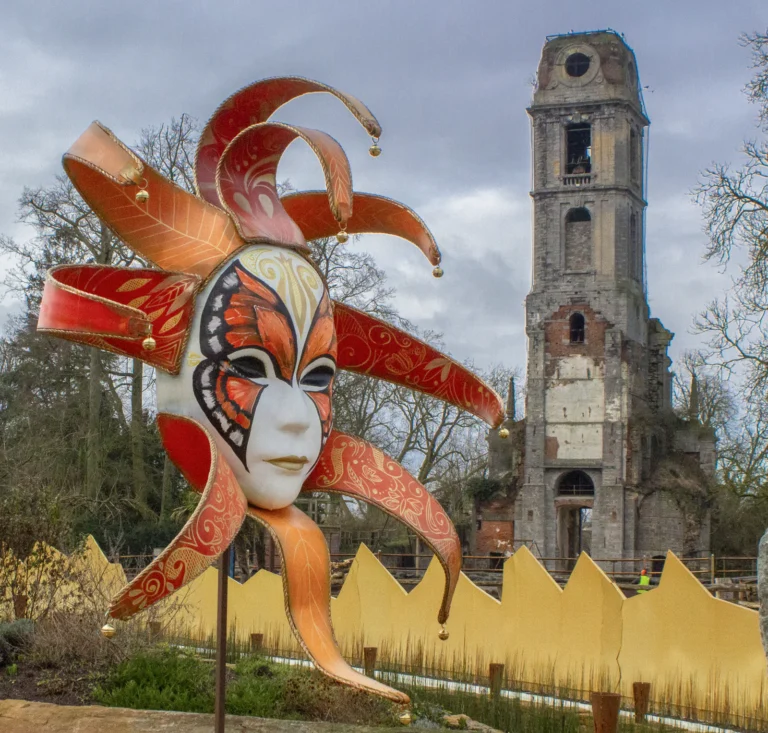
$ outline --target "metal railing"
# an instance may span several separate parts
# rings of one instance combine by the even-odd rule
[[[589,173],[579,173],[577,174],[568,174],[561,177],[562,185],[570,187],[576,187],[586,185],[591,185],[593,174]]]

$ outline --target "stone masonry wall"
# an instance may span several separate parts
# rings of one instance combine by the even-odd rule
[[[592,224],[590,220],[583,222],[570,222],[565,224],[565,269],[570,271],[579,270],[584,270],[590,267],[592,263]]]

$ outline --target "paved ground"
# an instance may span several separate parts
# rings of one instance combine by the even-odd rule
[[[152,711],[143,711],[95,706],[63,706],[19,700],[0,700],[0,731],[6,733],[213,733],[213,715],[204,714]],[[298,721],[287,721],[235,716],[227,716],[226,732],[231,733],[267,732],[272,733],[383,733],[404,732],[403,728],[387,728]]]

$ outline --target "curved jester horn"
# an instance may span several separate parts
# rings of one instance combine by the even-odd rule
[[[178,467],[193,488],[202,494],[199,504],[178,535],[158,557],[116,595],[110,605],[109,613],[113,618],[125,619],[168,596],[199,576],[215,561],[234,539],[245,517],[247,501],[228,463],[220,458],[214,441],[202,425],[190,418],[161,413],[157,419],[163,443],[169,457]]]
[[[443,598],[438,613],[438,623],[444,623],[447,619],[462,565],[461,545],[453,524],[443,509],[430,493],[397,462],[366,441],[337,431],[332,431],[315,467],[303,485],[302,492],[335,492],[354,497],[373,505],[402,522],[419,536],[435,553],[445,572],[445,585]]]
[[[220,159],[216,172],[216,188],[223,206],[232,216],[241,235],[246,241],[264,240],[306,249],[306,242],[300,229],[286,212],[277,194],[276,181],[277,166],[286,148],[296,139],[301,139],[309,145],[320,161],[327,183],[327,203],[338,227],[344,228],[352,212],[353,195],[349,162],[340,144],[324,132],[278,123],[260,123],[245,129],[230,142]]]
[[[424,254],[432,265],[437,266],[441,261],[441,255],[433,236],[421,218],[411,209],[403,204],[385,197],[366,193],[354,192],[353,204],[355,209],[347,222],[346,231],[350,234],[377,233],[393,235],[404,239],[416,245]],[[338,223],[329,210],[326,191],[308,191],[290,194],[281,198],[281,203],[290,217],[298,225],[307,241],[333,236],[338,232]]]
[[[204,128],[199,141],[195,161],[195,171],[198,194],[207,201],[217,206],[222,205],[216,185],[216,170],[226,147],[240,132],[251,125],[267,121],[274,112],[286,103],[303,95],[313,93],[328,93],[339,99],[372,137],[381,136],[381,127],[371,111],[359,100],[322,83],[299,77],[278,77],[258,81],[239,90],[223,102],[216,110]]]

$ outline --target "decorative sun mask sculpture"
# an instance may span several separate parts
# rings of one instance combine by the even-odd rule
[[[157,368],[158,423],[165,450],[201,498],[192,516],[166,550],[113,599],[109,614],[122,620],[161,600],[201,574],[230,545],[247,514],[267,528],[281,550],[287,615],[300,644],[321,671],[339,681],[402,703],[408,696],[356,672],[342,658],[331,629],[329,556],[322,531],[293,503],[301,492],[339,492],[367,502],[402,521],[435,552],[447,576],[437,623],[445,623],[461,567],[460,543],[450,519],[428,491],[395,462],[367,442],[332,430],[332,390],[336,370],[343,369],[394,382],[459,406],[496,427],[503,421],[503,404],[496,393],[458,363],[389,324],[331,300],[323,278],[309,258],[307,240],[367,232],[393,234],[416,244],[440,274],[440,255],[431,233],[412,210],[387,198],[353,192],[348,160],[336,140],[321,132],[267,121],[280,106],[305,93],[326,92],[340,99],[374,139],[371,155],[378,155],[379,123],[361,102],[324,85],[295,77],[259,81],[234,94],[219,107],[203,130],[196,158],[197,197],[161,176],[95,121],[63,157],[64,168],[87,204],[125,243],[159,269],[80,265],[54,268],[46,281],[38,330],[141,360]],[[328,191],[277,196],[276,171],[283,152],[298,137],[310,145],[323,167]]]

